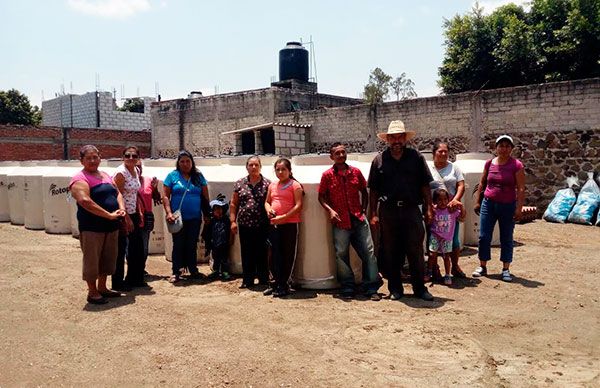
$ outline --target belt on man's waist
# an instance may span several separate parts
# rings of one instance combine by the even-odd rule
[[[398,207],[405,208],[412,207],[416,207],[420,204],[415,203],[417,202],[399,200],[393,201],[389,200],[384,202],[381,204],[385,206]]]

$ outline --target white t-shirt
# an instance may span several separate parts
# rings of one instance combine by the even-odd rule
[[[439,188],[444,188],[444,184],[447,191],[449,192],[451,199],[456,195],[457,187],[458,182],[464,181],[464,177],[461,170],[450,162],[443,168],[438,170],[432,165],[431,171],[433,179],[430,183],[430,187],[432,192]],[[439,180],[442,178],[443,182]],[[437,172],[433,170],[437,170]]]

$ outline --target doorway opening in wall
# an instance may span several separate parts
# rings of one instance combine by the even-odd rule
[[[275,154],[275,145],[274,132],[273,128],[268,128],[260,131],[261,142],[262,144],[263,154]]]
[[[248,132],[244,132],[241,134],[242,148],[242,154],[255,154],[255,141],[254,132],[252,131],[246,131]]]

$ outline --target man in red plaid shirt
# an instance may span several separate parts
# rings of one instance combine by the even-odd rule
[[[319,187],[319,202],[328,211],[333,230],[333,241],[336,255],[337,277],[341,287],[341,298],[350,299],[355,295],[355,281],[349,258],[349,248],[351,244],[363,263],[363,286],[365,294],[372,300],[380,300],[381,296],[376,292],[382,283],[378,270],[369,224],[365,215],[368,204],[367,184],[360,170],[346,164],[347,155],[344,144],[337,142],[330,147],[330,157],[334,163],[332,167],[323,173]]]

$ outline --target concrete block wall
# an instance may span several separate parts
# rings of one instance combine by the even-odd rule
[[[151,112],[153,125],[152,137],[153,141],[153,155],[159,157],[171,157],[177,154],[180,148],[179,134],[182,129],[184,147],[196,155],[226,155],[234,153],[235,147],[235,135],[219,135],[224,132],[262,124],[273,121],[273,106],[274,98],[272,88],[265,88],[236,93],[224,94],[193,99],[182,99],[162,102],[153,104]]]
[[[275,125],[273,128],[274,132],[275,148],[276,154],[284,156],[293,156],[307,153],[310,151],[307,147],[307,134],[308,128],[303,128],[291,126],[287,126]]]
[[[481,99],[482,121],[482,135],[504,131],[509,132],[515,131],[520,133],[535,132],[542,130],[549,131],[599,129],[600,120],[600,78],[590,79],[492,90],[482,93]]]
[[[336,141],[342,141],[348,144],[348,152],[363,152],[374,149],[374,138],[375,134],[374,125],[375,112],[365,104],[339,108],[327,108],[323,107],[316,110],[282,114],[277,114],[275,120],[279,122],[293,122],[296,120],[301,124],[311,124],[310,135],[310,143],[308,147],[308,152],[329,152],[329,146]]]
[[[144,113],[123,112],[119,111],[110,92],[98,92],[98,108],[96,105],[96,92],[91,92],[81,95],[66,95],[42,102],[43,115],[42,120],[42,124],[48,126],[57,126],[83,128],[98,128],[98,116],[99,114],[100,124],[99,128],[110,129],[133,130],[147,130],[151,128],[151,123],[150,106],[154,98],[144,97],[145,106],[146,108]]]
[[[301,90],[288,89],[284,88],[272,88],[274,99],[274,114],[293,112],[292,101],[302,110],[311,110],[323,107],[335,107],[348,106],[362,104],[363,100],[339,96],[306,92]]]
[[[47,126],[56,126],[90,128],[95,128],[97,123],[96,114],[95,92],[79,95],[70,95],[60,96],[54,99],[42,102],[42,125]]]
[[[118,111],[111,93],[105,92],[100,94],[99,102],[100,110],[100,128],[110,128],[137,131],[147,130],[152,128],[150,110],[145,110],[144,113],[126,112]],[[148,103],[154,101],[154,99],[148,97],[144,97],[145,107],[152,104]]]
[[[183,129],[184,147],[197,155],[228,155],[236,152],[236,135],[220,135],[220,133],[273,122],[276,112],[292,112],[292,101],[304,109],[316,108],[320,106],[343,106],[357,103],[356,99],[307,92],[291,89],[272,87],[267,88],[189,99],[166,101],[152,104],[153,143],[153,156],[170,157],[177,154],[179,147],[179,132]]]

